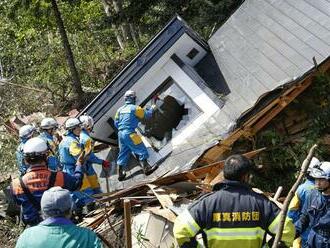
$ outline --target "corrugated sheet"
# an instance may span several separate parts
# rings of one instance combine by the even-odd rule
[[[319,64],[330,55],[330,1],[322,0],[246,0],[242,5],[210,39],[209,44],[224,77],[231,91],[223,110],[229,113],[232,119],[238,118],[243,112],[252,107],[260,96],[295,78],[300,76],[313,67],[313,56]]]

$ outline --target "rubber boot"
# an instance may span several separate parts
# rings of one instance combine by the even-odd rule
[[[151,167],[148,163],[147,160],[143,160],[139,162],[141,163],[140,164],[143,170],[145,175],[147,176],[153,173],[158,167],[154,166],[155,167]]]
[[[123,181],[125,179],[126,175],[126,173],[124,171],[122,166],[119,166],[117,167],[118,181]]]

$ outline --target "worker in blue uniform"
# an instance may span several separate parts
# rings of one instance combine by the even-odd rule
[[[55,136],[55,133],[58,127],[58,125],[57,121],[53,118],[51,118],[47,117],[42,120],[40,126],[41,132],[39,136],[41,138],[46,142],[49,148],[49,151],[47,163],[49,169],[53,171],[56,171],[60,169],[60,164],[58,156],[58,145],[57,140]]]
[[[150,118],[152,114],[155,107],[153,106],[148,109],[144,109],[136,104],[136,95],[134,91],[130,90],[124,94],[125,105],[118,109],[115,116],[115,125],[118,130],[118,140],[120,149],[117,161],[118,169],[118,180],[121,181],[125,179],[126,175],[124,170],[127,165],[131,153],[135,154],[138,158],[145,175],[149,175],[157,168],[156,166],[152,167],[148,164],[147,159],[149,156],[148,152],[140,136],[136,133],[135,129],[137,128],[139,122],[144,118]]]
[[[307,197],[300,216],[299,220],[295,223],[296,229],[296,236],[301,235],[309,226],[310,230],[308,235],[307,242],[304,247],[317,248],[330,248],[330,162],[322,162],[320,166],[312,170],[311,175],[315,180],[315,189],[311,190]]]
[[[66,132],[64,137],[59,146],[60,161],[63,167],[63,172],[73,175],[75,169],[77,158],[84,152],[86,157],[85,160],[89,161],[89,157],[91,149],[91,144],[87,146],[83,147],[80,142],[80,135],[82,130],[81,126],[81,122],[76,118],[70,118],[65,122],[65,126]],[[86,168],[84,163],[83,169],[84,175],[83,182],[80,191],[73,191],[72,196],[76,209],[80,210],[86,205],[95,201],[91,196],[85,193],[85,191],[91,192],[91,185],[86,174]],[[105,166],[109,165],[109,163],[102,164]]]
[[[70,118],[66,120],[66,121],[64,126],[66,130],[63,139],[59,145],[59,150],[60,162],[63,168],[63,172],[73,175],[74,173],[78,156],[82,153],[82,149],[80,143],[79,138],[81,130],[81,125],[80,121],[76,118]],[[93,201],[93,200],[79,191],[75,191],[71,194],[75,205],[74,209],[77,210],[77,209],[81,210],[86,204]],[[81,185],[81,190],[83,187]]]
[[[306,176],[306,180],[300,185],[299,186],[293,198],[290,203],[288,213],[288,217],[292,219],[294,223],[299,219],[302,209],[303,206],[307,197],[307,196],[311,190],[315,188],[315,182],[314,178],[310,175],[313,169],[314,168],[319,166],[320,162],[317,158],[313,157],[307,170]],[[306,246],[307,242],[308,232],[309,234],[310,230],[308,227],[301,235],[301,240],[299,239],[295,240],[293,247],[297,247]]]
[[[80,188],[83,176],[81,170],[82,170],[81,166],[83,162],[81,157],[77,160],[74,171],[71,175],[61,172],[50,171],[47,166],[48,147],[45,141],[39,137],[35,137],[28,140],[25,144],[23,148],[24,157],[25,161],[29,166],[25,175],[13,180],[10,187],[10,191],[14,201],[20,206],[22,207],[22,220],[24,224],[32,226],[38,224],[42,219],[40,215],[40,201],[44,191],[54,186],[60,186],[69,190],[75,190]]]
[[[23,148],[25,143],[36,134],[36,129],[34,126],[30,125],[25,125],[20,128],[19,133],[20,142],[16,150],[16,158],[19,171],[21,176],[23,176],[26,172],[28,168],[28,165],[25,163],[24,158]]]
[[[104,169],[105,168],[109,168],[110,167],[110,163],[108,160],[104,160],[99,158],[94,154],[93,149],[93,143],[94,143],[91,137],[90,138],[90,133],[92,130],[94,125],[94,121],[92,117],[87,115],[83,115],[79,117],[82,126],[82,130],[80,134],[80,145],[81,143],[83,149],[87,148],[86,147],[86,146],[90,146],[91,151],[90,151],[88,160],[86,161],[85,165],[86,181],[87,179],[90,185],[90,187],[89,188],[84,190],[84,192],[90,195],[101,193],[102,193],[98,179],[97,175],[92,165],[93,163],[102,165]]]

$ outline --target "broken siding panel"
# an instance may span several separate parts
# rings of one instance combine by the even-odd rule
[[[235,123],[236,119],[249,107],[247,106],[253,105],[255,102],[253,104],[247,105],[242,99],[241,95],[237,94],[231,94],[228,98],[228,99],[225,106],[222,109],[222,111],[226,112],[231,118],[231,123],[234,123]],[[244,91],[242,91],[241,94],[244,94]],[[226,123],[227,125],[227,127],[230,123]],[[255,101],[257,100],[256,98]]]
[[[215,137],[219,136],[220,140],[221,139],[220,135],[221,135],[223,131],[225,131],[226,128],[223,126],[221,124],[223,120],[221,119],[217,119],[216,114],[212,116],[214,117],[209,118],[209,121],[205,123],[205,127],[211,135]]]

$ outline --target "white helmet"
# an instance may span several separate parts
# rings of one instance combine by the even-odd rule
[[[88,115],[83,115],[79,117],[79,119],[84,128],[91,128],[89,129],[93,128],[94,124],[94,121],[92,117]]]
[[[36,128],[34,126],[30,125],[26,125],[22,126],[19,130],[19,137],[22,138],[29,138],[33,135],[36,130]]]
[[[330,162],[322,162],[321,161],[320,166],[313,168],[313,169],[310,175],[314,178],[319,179],[325,179],[329,180],[330,178]]]
[[[24,144],[23,149],[24,156],[31,157],[33,157],[43,155],[47,153],[48,149],[47,143],[43,139],[38,137],[35,137],[30,139]]]
[[[315,167],[319,167],[321,163],[316,157],[313,157],[310,162],[309,167],[308,166],[307,172],[310,173]]]
[[[55,130],[58,126],[58,125],[57,121],[53,118],[44,118],[41,122],[40,126],[41,128],[41,129],[45,130],[52,129],[54,128]]]
[[[81,125],[80,121],[78,120],[80,119],[74,118],[68,118],[65,123],[65,129],[67,130],[71,130]]]
[[[129,90],[125,92],[124,98],[125,102],[130,102],[135,103],[136,99],[136,94],[133,90]]]

